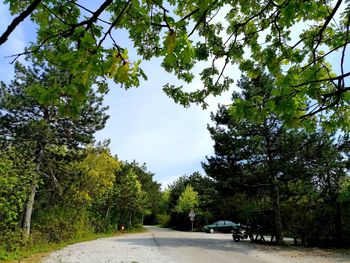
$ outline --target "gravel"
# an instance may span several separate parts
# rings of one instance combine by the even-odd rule
[[[183,263],[230,263],[234,262],[253,263],[304,263],[350,263],[350,258],[349,251],[342,252],[329,250],[297,248],[286,248],[256,245],[247,240],[235,243],[229,234],[214,234],[173,231],[168,229],[153,227],[147,227],[149,231],[145,233],[137,234],[127,234],[120,236],[107,238],[103,238],[91,241],[74,244],[55,252],[44,258],[43,262],[48,263],[52,263],[65,262],[69,263],[78,262],[96,263],[103,262],[133,263],[140,262],[151,263],[156,262]]]

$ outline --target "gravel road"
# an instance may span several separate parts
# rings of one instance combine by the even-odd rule
[[[350,262],[350,258],[349,253],[337,253],[316,249],[294,249],[280,248],[265,246],[258,246],[248,241],[238,242],[240,243],[233,242],[230,234],[214,234],[183,232],[149,226],[148,232],[139,234],[130,234],[74,244],[55,252],[44,258],[43,262],[47,263],[68,262],[131,262],[135,263],[138,262],[201,263],[224,263],[229,262],[258,263],[269,262],[284,263],[306,262],[315,263],[330,263],[334,262],[341,263]]]

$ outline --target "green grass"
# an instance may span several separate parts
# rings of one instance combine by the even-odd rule
[[[78,238],[76,238],[58,243],[53,243],[41,244],[35,245],[27,249],[21,248],[13,252],[7,252],[0,249],[0,262],[14,263],[19,261],[23,262],[30,263],[40,262],[42,258],[52,252],[63,248],[69,245],[76,243],[93,240],[100,238],[110,237],[115,236],[119,236],[124,234],[128,234],[139,233],[147,232],[147,229],[143,228],[134,229],[126,230],[122,232],[118,231],[113,233],[91,234]]]

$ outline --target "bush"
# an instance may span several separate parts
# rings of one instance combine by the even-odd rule
[[[165,227],[169,226],[170,220],[171,220],[171,216],[165,213],[161,214],[157,214],[157,220],[158,224],[159,224]]]
[[[93,232],[93,228],[89,225],[87,217],[85,212],[80,210],[76,208],[58,207],[48,209],[37,212],[35,217],[33,220],[33,229],[38,231],[43,234],[48,242],[58,242],[68,240],[74,238],[78,238]]]
[[[22,247],[25,247],[27,244],[23,237],[21,230],[17,229],[19,230],[12,231],[8,230],[9,231],[3,231],[0,236],[0,249],[5,251],[12,252],[17,250]]]

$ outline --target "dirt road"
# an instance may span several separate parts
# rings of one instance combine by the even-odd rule
[[[43,260],[47,263],[61,262],[150,262],[219,263],[234,262],[251,263],[274,262],[279,263],[302,262],[318,263],[343,262],[350,262],[350,257],[346,252],[341,254],[329,252],[321,250],[304,249],[298,250],[293,249],[258,246],[247,241],[237,243],[233,241],[230,234],[216,234],[181,232],[155,227],[147,227],[149,231],[145,233],[125,235],[116,237],[105,238],[92,241],[75,244],[53,253]]]

